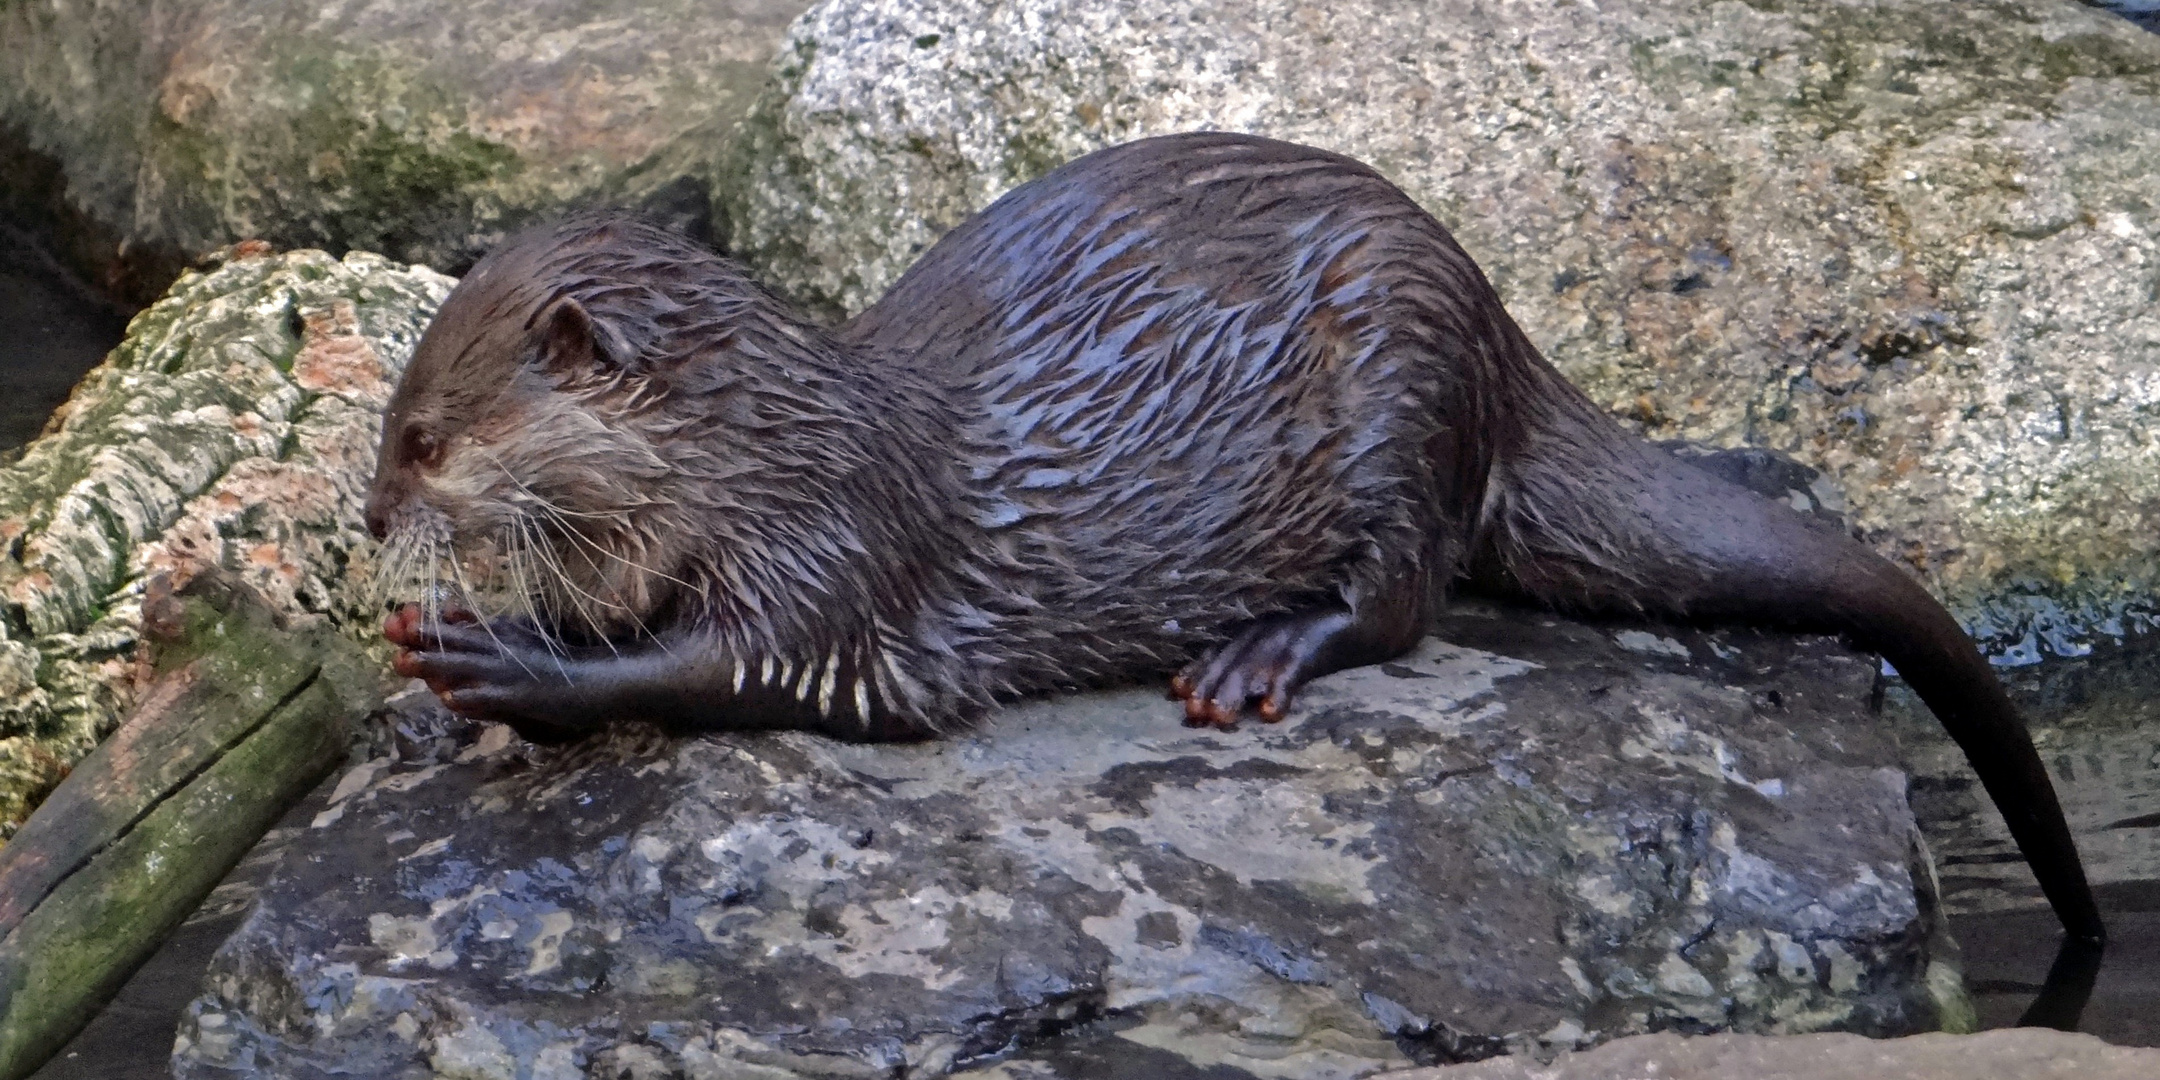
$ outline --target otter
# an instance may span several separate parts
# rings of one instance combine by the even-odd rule
[[[585,216],[525,233],[486,256],[452,292],[426,331],[389,407],[366,519],[394,565],[459,568],[485,550],[513,610],[484,618],[465,604],[400,605],[385,621],[398,672],[423,679],[456,712],[504,721],[537,740],[569,738],[630,715],[695,729],[802,728],[854,739],[922,738],[962,728],[1000,699],[1167,676],[1188,724],[1228,726],[1249,710],[1278,721],[1309,679],[1404,654],[1455,588],[1497,589],[1558,608],[1836,632],[1890,660],[1963,748],[2067,929],[2096,942],[2103,928],[2049,778],[2007,695],[1961,626],[1913,577],[1843,532],[1709,474],[1625,431],[1545,362],[1450,232],[1370,167],[1333,153],[1261,138],[1211,132],[1146,139],[1087,155],[1013,190],[935,243],[871,308],[836,328],[806,319],[724,257],[631,218]]]

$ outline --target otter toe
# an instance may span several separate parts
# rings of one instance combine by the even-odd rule
[[[414,603],[408,603],[398,607],[385,617],[382,629],[386,639],[403,648],[421,647],[420,628],[423,618],[420,606]]]
[[[1254,701],[1261,701],[1263,719],[1280,719],[1282,707],[1270,709],[1267,703],[1282,697],[1285,677],[1294,667],[1295,625],[1274,620],[1254,624],[1206,657],[1185,668],[1172,682],[1172,695],[1184,699],[1186,723],[1190,726],[1212,725],[1227,730]]]
[[[487,684],[454,689],[440,695],[446,707],[457,714],[471,718],[506,723],[528,741],[545,745],[570,741],[596,730],[597,725],[572,719],[554,708],[554,693],[528,683],[521,685]]]
[[[1184,701],[1185,721],[1189,726],[1212,725],[1228,729],[1246,709],[1255,709],[1264,722],[1280,722],[1289,712],[1296,691],[1315,670],[1317,661],[1350,623],[1349,614],[1339,611],[1322,611],[1272,617],[1250,624],[1216,650],[1182,669],[1170,684],[1173,697]],[[1334,670],[1331,665],[1316,670]]]

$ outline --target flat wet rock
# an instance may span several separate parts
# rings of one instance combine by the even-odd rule
[[[1669,1034],[1635,1037],[1585,1053],[1564,1055],[1549,1066],[1519,1058],[1400,1074],[1386,1080],[1606,1080],[1613,1077],[1657,1077],[1667,1080],[1877,1080],[1888,1077],[1920,1080],[2141,1080],[2160,1072],[2160,1051],[2111,1046],[2089,1036],[2039,1029],[2020,1029],[1961,1036],[1937,1034],[1882,1041],[1828,1034],[1781,1038],[1718,1036],[1691,1039]]]
[[[636,725],[569,749],[542,750],[444,718],[422,693],[406,697],[398,752],[352,772],[220,955],[181,1028],[174,1061],[179,1077],[365,1075],[490,1077],[935,1075],[969,1067],[1068,1076],[1088,1040],[1148,1059],[1150,1075],[1354,1076],[1398,1066],[1579,1046],[1653,1029],[1905,1033],[1961,1022],[1968,1012],[1955,971],[1939,958],[1929,874],[1891,742],[1868,710],[1874,665],[1822,639],[1581,625],[1535,612],[1474,607],[1457,612],[1411,657],[1316,682],[1288,723],[1223,732],[1186,730],[1156,693],[1142,690],[1037,701],[1003,711],[974,736],[913,746],[855,746],[796,734],[672,738]]]

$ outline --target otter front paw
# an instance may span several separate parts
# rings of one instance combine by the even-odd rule
[[[544,743],[566,741],[597,726],[567,707],[575,697],[565,657],[535,630],[506,619],[486,623],[470,611],[452,610],[430,623],[416,604],[406,604],[390,614],[384,622],[384,636],[400,649],[391,666],[398,674],[423,680],[451,711],[469,717],[507,723],[529,740]]]

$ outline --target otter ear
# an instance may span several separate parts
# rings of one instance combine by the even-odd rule
[[[560,374],[576,373],[598,368],[611,371],[620,370],[634,357],[634,350],[610,327],[594,319],[585,307],[572,297],[564,297],[550,304],[536,320],[536,361],[543,370]]]

